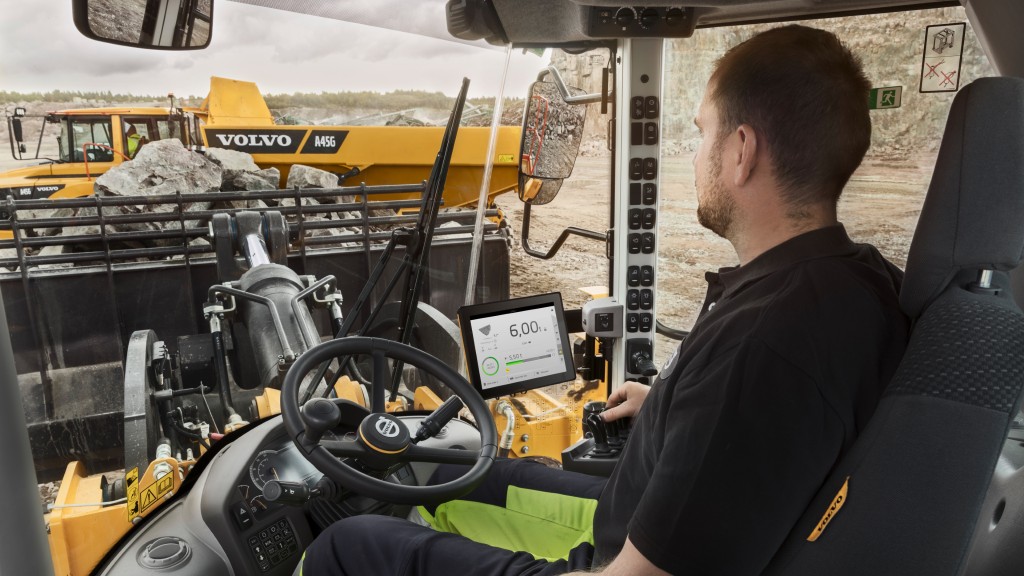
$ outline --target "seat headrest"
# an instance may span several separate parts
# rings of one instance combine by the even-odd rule
[[[997,77],[979,79],[963,88],[956,96],[951,107],[932,178],[908,256],[906,275],[900,295],[901,306],[907,315],[915,319],[930,302],[938,296],[958,273],[967,270],[1009,270],[1018,266],[1024,257],[1024,78]]]

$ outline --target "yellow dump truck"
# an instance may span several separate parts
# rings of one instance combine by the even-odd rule
[[[415,182],[427,179],[444,127],[374,126],[278,126],[255,83],[212,77],[209,94],[200,107],[190,108],[123,107],[63,110],[43,115],[37,143],[26,143],[23,124],[30,119],[20,107],[7,120],[14,159],[44,162],[0,174],[0,197],[18,199],[75,198],[93,194],[95,177],[131,158],[149,142],[170,138],[180,139],[186,146],[223,148],[250,153],[261,168],[275,167],[280,171],[282,188],[286,184],[290,166],[300,163],[339,174],[342,185],[382,185]],[[479,194],[490,128],[467,127],[460,130],[444,195],[446,208],[474,204]],[[517,181],[517,154],[520,132],[518,127],[499,128],[490,193],[491,198],[514,189]],[[51,136],[57,139],[58,154],[48,159],[44,153]],[[1,230],[0,237],[10,238],[10,232]],[[0,210],[0,217],[9,218],[6,210]],[[28,147],[34,144],[34,154],[28,154]],[[57,125],[56,135],[50,125]]]

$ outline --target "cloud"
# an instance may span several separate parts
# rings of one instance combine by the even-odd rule
[[[0,55],[0,89],[17,91],[96,90],[145,94],[206,94],[209,77],[214,75],[256,82],[265,93],[415,89],[455,94],[463,76],[471,77],[473,95],[495,95],[504,59],[503,52],[342,21],[222,0],[216,3],[211,45],[205,50],[178,52],[144,50],[106,44],[84,38],[74,27],[68,0],[0,0]],[[295,7],[305,9],[308,3],[359,12],[365,21],[390,15],[407,27],[427,22],[443,31],[445,18],[434,11],[436,0],[403,2],[397,19],[393,0],[329,2],[294,0]],[[515,55],[508,88],[509,95],[521,95],[543,62],[534,56]]]

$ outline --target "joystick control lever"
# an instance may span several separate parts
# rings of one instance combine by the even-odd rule
[[[653,354],[651,342],[644,338],[635,338],[628,340],[627,345],[628,371],[633,374],[639,374],[645,377],[655,376],[658,372],[657,366],[653,363]]]
[[[586,418],[585,423],[588,430],[592,435],[595,443],[594,454],[609,454],[611,451],[608,441],[608,435],[604,422],[598,413],[591,413]]]

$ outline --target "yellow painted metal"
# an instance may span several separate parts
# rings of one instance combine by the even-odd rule
[[[66,506],[101,502],[100,476],[86,476],[84,465],[76,461],[68,465],[52,511],[48,517],[49,535],[49,544],[56,576],[73,576],[89,574],[115,542],[131,528],[123,505],[103,506]]]
[[[281,413],[280,402],[280,390],[270,388],[266,388],[263,393],[255,399],[258,412],[260,418],[264,418]],[[345,376],[341,376],[335,386],[335,391],[338,398],[347,399],[360,405],[366,407],[365,397],[362,391],[362,387],[356,382]]]
[[[101,474],[87,476],[84,465],[78,460],[68,465],[55,501],[53,510],[47,518],[49,529],[49,544],[56,576],[83,576],[89,574],[107,552],[131,527],[124,503],[102,507]],[[155,476],[154,472],[160,464],[167,464],[172,471],[161,479],[170,485],[170,489],[161,489],[158,501],[143,508],[139,516],[145,517],[155,512],[161,503],[168,499],[180,489],[182,479],[196,462],[192,461],[180,462],[172,458],[151,461],[145,473],[139,478],[140,494],[161,483]]]
[[[184,111],[193,113],[209,124],[230,125],[235,124],[249,127],[274,125],[273,117],[255,83],[229,79],[213,76],[210,80],[210,92],[198,108],[184,108]]]
[[[444,401],[427,386],[418,386],[414,392],[414,410],[427,410],[432,411],[439,407]]]
[[[605,386],[597,385],[578,378],[574,382],[552,386],[542,390],[533,390],[508,398],[515,410],[514,438],[509,457],[542,456],[561,462],[561,451],[581,438],[583,433],[581,422],[583,405],[589,401],[606,400]],[[491,406],[498,432],[505,431],[507,417],[494,409],[497,403],[493,402]]]
[[[414,184],[427,180],[443,135],[444,127],[375,126],[371,127],[332,127],[349,131],[336,154],[303,154],[297,153],[253,154],[253,160],[262,168],[277,168],[281,175],[281,185],[286,184],[290,167],[297,163],[341,173],[358,168],[359,173],[342,184],[356,186],[362,184],[375,185]],[[475,205],[479,198],[490,128],[464,127],[459,130],[444,192],[445,207]],[[495,161],[488,198],[491,202],[498,195],[515,190],[518,182],[518,167],[516,163]],[[518,150],[520,129],[516,127],[501,127],[498,132],[495,159]],[[279,126],[274,133],[287,134],[302,147],[313,130],[332,128],[323,126]],[[228,125],[219,123],[205,125],[202,130],[205,145],[211,145],[205,129],[214,128],[219,130],[248,129],[250,125]],[[373,199],[392,200],[416,198],[417,194],[397,194],[393,195],[375,195]]]

